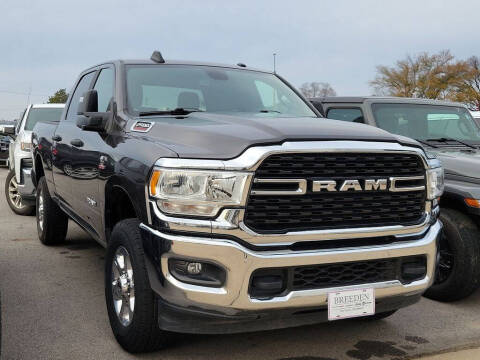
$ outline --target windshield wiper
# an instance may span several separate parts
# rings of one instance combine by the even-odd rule
[[[141,112],[140,111],[139,116],[143,116],[162,115],[187,115],[193,112],[203,112],[205,111],[200,109],[194,108],[185,108],[179,107],[173,110],[161,110],[151,111]]]
[[[435,142],[433,141],[439,142],[443,142],[452,141],[457,142],[473,149],[477,149],[477,147],[462,141],[457,139],[445,137],[440,137],[442,138],[437,138],[427,139],[424,141],[429,142]]]
[[[438,146],[436,145],[431,144],[426,141],[418,139],[414,139],[418,142],[424,145],[429,146],[434,148],[438,148]]]
[[[271,110],[263,109],[258,112],[263,113],[277,113],[281,114],[281,112],[276,110]]]

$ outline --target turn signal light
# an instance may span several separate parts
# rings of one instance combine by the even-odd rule
[[[480,208],[480,200],[471,198],[464,198],[465,202],[468,206],[476,208]]]

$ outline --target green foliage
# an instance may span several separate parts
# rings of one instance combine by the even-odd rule
[[[55,92],[53,96],[50,96],[47,103],[64,103],[67,101],[68,95],[66,91],[66,89],[59,89],[59,90]]]

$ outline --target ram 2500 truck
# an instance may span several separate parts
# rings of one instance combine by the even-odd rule
[[[38,123],[33,134],[34,177],[37,188],[37,225],[40,241],[48,246],[65,241],[69,218],[77,223],[106,248],[105,267],[105,296],[111,327],[118,342],[129,352],[151,351],[167,345],[174,333],[229,333],[289,327],[351,317],[381,318],[417,301],[434,280],[437,239],[441,230],[436,199],[441,194],[443,170],[437,159],[429,157],[417,142],[368,126],[320,119],[315,108],[281,77],[273,73],[251,69],[242,64],[234,66],[164,60],[156,51],[149,60],[106,62],[83,71],[70,94],[60,123]]]
[[[393,133],[417,139],[428,152],[439,158],[445,170],[445,192],[440,201],[441,209],[440,219],[445,227],[439,245],[439,258],[435,283],[424,295],[430,298],[441,301],[454,301],[467,297],[480,286],[480,159],[480,130],[465,105],[456,103],[435,100],[386,97],[326,97],[312,99],[312,103],[328,118],[352,122],[363,123],[381,128]]]

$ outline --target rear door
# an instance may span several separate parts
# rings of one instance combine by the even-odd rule
[[[55,187],[55,191],[57,195],[69,208],[73,208],[74,196],[72,189],[72,176],[74,156],[72,149],[71,141],[75,138],[76,127],[77,112],[80,99],[87,90],[89,90],[93,82],[96,72],[92,71],[83,75],[77,83],[71,98],[67,106],[67,111],[57,127],[54,135],[52,138],[52,160],[53,178]]]

